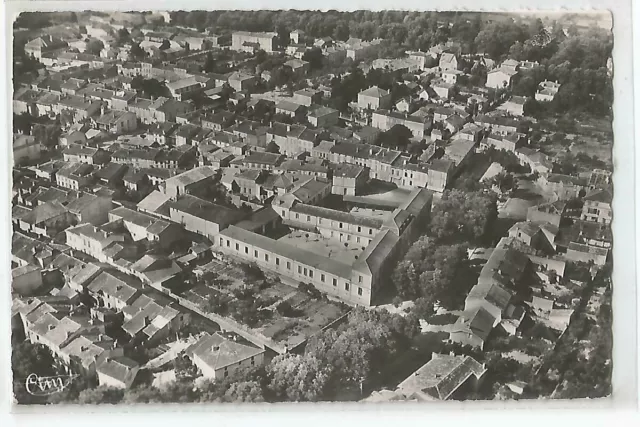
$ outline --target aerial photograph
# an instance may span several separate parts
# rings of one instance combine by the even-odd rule
[[[611,396],[612,352],[613,45],[612,18],[608,12],[470,12],[259,10],[123,11],[23,12],[13,20],[12,78],[11,307],[11,366],[14,405],[98,404],[344,402],[360,403],[599,398]]]

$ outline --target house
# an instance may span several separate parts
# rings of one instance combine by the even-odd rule
[[[94,121],[96,128],[111,134],[122,134],[132,132],[137,129],[137,119],[135,114],[129,111],[117,110],[112,110],[105,113],[94,119]]]
[[[332,194],[353,196],[358,195],[367,182],[369,177],[369,173],[368,168],[360,166],[343,163],[338,165],[333,169],[332,184]]]
[[[320,104],[322,97],[323,93],[320,91],[307,88],[300,90],[294,92],[292,101],[298,104],[303,105],[309,107],[313,104]]]
[[[216,333],[212,335],[206,333],[194,344],[185,350],[186,356],[190,358],[195,366],[199,368],[205,378],[208,378],[221,381],[241,369],[249,369],[253,367],[260,366],[265,363],[265,350],[263,349],[239,342],[234,339],[228,339]]]
[[[255,76],[239,72],[235,72],[230,75],[228,79],[228,83],[230,87],[237,91],[242,91],[251,89],[255,84],[257,80]]]
[[[521,96],[513,96],[498,108],[504,110],[509,114],[515,116],[524,116],[524,107],[528,98]]]
[[[520,62],[517,61],[509,58],[504,61],[503,62],[500,66],[502,68],[513,72],[517,72],[520,66]]]
[[[43,54],[57,51],[63,49],[67,47],[67,43],[60,39],[49,35],[44,35],[28,42],[24,45],[24,50],[26,54],[32,56],[37,59],[42,59]]]
[[[582,220],[606,224],[610,224],[612,219],[612,193],[607,189],[597,189],[587,194],[583,199],[584,204],[581,215]]]
[[[98,180],[101,184],[110,186],[114,187],[118,187],[122,185],[122,180],[128,169],[128,166],[126,165],[113,162],[109,162],[100,169],[101,170],[96,171],[94,175]]]
[[[511,86],[514,78],[518,73],[518,72],[509,68],[504,68],[500,67],[491,71],[487,75],[487,80],[485,86],[490,88],[499,89],[509,87]]]
[[[187,171],[169,178],[164,181],[163,192],[167,195],[175,199],[184,194],[188,194],[211,184],[216,173],[216,168],[208,166],[202,166]]]
[[[153,242],[163,248],[169,248],[176,242],[182,238],[182,231],[180,227],[165,220],[140,212],[123,207],[119,207],[110,211],[108,215],[110,223],[117,221],[122,221],[122,225],[130,234],[132,240],[135,241],[147,240],[149,242]]]
[[[496,318],[485,309],[480,307],[471,311],[464,311],[452,327],[449,337],[450,341],[469,346],[478,348],[482,350],[485,342],[496,323]]]
[[[287,61],[282,65],[289,67],[293,71],[294,75],[299,76],[299,77],[305,75],[308,71],[310,67],[309,62],[299,59],[294,58]]]
[[[268,128],[259,122],[249,120],[245,120],[230,127],[230,128],[227,130],[240,137],[240,140],[254,147],[266,148],[267,138],[267,132]]]
[[[40,267],[32,265],[25,265],[17,268],[13,268],[11,272],[12,278],[11,286],[12,292],[24,296],[28,296],[35,295],[37,291],[43,286],[42,271]]]
[[[390,108],[391,104],[391,96],[389,92],[376,86],[373,86],[363,91],[358,94],[358,99],[357,104],[359,109],[370,109],[375,110],[382,109],[386,109]]]
[[[451,133],[449,134],[454,134],[461,130],[465,123],[465,120],[461,116],[457,114],[453,114],[446,119],[444,124],[446,129]],[[468,139],[467,137],[462,139]],[[471,141],[475,142],[474,140]]]
[[[293,118],[299,119],[303,119],[306,112],[306,108],[302,105],[292,102],[284,100],[280,100],[276,105],[276,114],[283,114]]]
[[[41,158],[42,144],[34,138],[36,137],[30,135],[14,134],[13,137],[13,157],[15,166],[20,166],[30,162],[34,162]]]
[[[444,52],[440,57],[439,62],[439,68],[442,70],[458,70],[460,65],[456,54]]]
[[[547,238],[540,225],[527,221],[523,221],[514,224],[508,231],[508,236],[517,240],[534,249],[544,250],[552,247],[553,242],[548,242]]]
[[[132,303],[141,293],[141,284],[135,279],[125,281],[117,277],[111,272],[103,271],[92,280],[87,287],[88,294],[99,304],[99,306],[120,311]]]
[[[108,213],[112,206],[112,198],[110,197],[81,192],[77,195],[78,196],[67,203],[66,208],[70,214],[74,217],[76,223],[79,224],[87,223],[97,225],[102,224],[108,220]]]
[[[261,49],[268,53],[273,52],[277,46],[277,34],[268,32],[266,33],[237,31],[232,33],[231,49],[238,51],[245,51],[249,43],[250,44],[256,44],[258,49]]]
[[[460,75],[465,74],[461,71],[456,69],[444,69],[441,74],[441,78],[444,82],[449,84],[454,85],[458,82],[458,79]]]
[[[33,233],[42,236],[47,236],[52,237],[72,224],[73,218],[64,205],[57,201],[42,203],[35,207],[29,212],[20,216],[19,224],[21,230]]]
[[[97,364],[96,371],[98,378],[98,382],[100,386],[114,387],[124,389],[129,388],[133,384],[140,369],[140,367],[136,362],[129,358],[122,356],[118,357],[106,357],[102,363]]]
[[[426,131],[431,128],[432,123],[429,118],[423,118],[394,111],[382,110],[376,110],[372,115],[371,126],[386,132],[396,125],[402,125],[408,128],[412,133],[414,139],[419,141],[425,138]]]
[[[229,225],[234,223],[242,219],[244,214],[240,211],[212,203],[187,194],[179,197],[177,200],[170,203],[170,217],[172,221],[182,225],[185,229],[205,236],[213,240],[219,235],[220,231],[224,229]]]
[[[454,85],[445,81],[441,80],[435,80],[431,82],[431,88],[438,98],[445,100],[450,99],[453,93]]]
[[[520,161],[521,164],[527,165],[531,168],[532,172],[537,172],[540,174],[548,174],[551,170],[553,166],[552,162],[548,156],[541,152],[536,150],[531,149],[527,147],[521,147],[516,149],[516,155]]]
[[[78,190],[89,186],[93,181],[93,177],[92,173],[94,170],[94,166],[90,164],[70,162],[57,171],[56,176],[56,184],[61,187],[67,188],[73,190]]]
[[[406,400],[429,401],[441,401],[463,397],[465,391],[474,391],[487,370],[484,365],[478,362],[470,356],[460,355],[448,355],[433,353],[431,360],[416,371],[398,385],[395,394],[401,394]]]
[[[545,80],[539,84],[535,94],[535,100],[539,102],[549,102],[553,100],[558,92],[561,85],[556,82],[558,81],[549,81]]]
[[[245,157],[235,160],[232,165],[235,163],[242,166],[243,168],[265,170],[275,170],[286,158],[283,154],[264,152],[255,152],[251,152],[251,153]]]
[[[75,144],[72,144],[63,150],[63,159],[67,162],[84,163],[92,165],[100,164],[108,160],[109,154],[101,149],[92,147]]]
[[[339,118],[339,111],[328,107],[322,106],[318,106],[310,110],[307,115],[307,119],[311,125],[318,128],[323,127],[329,127],[338,124]]]
[[[586,183],[583,179],[576,177],[567,175],[551,173],[547,175],[541,175],[538,180],[538,182],[542,188],[546,191],[555,193],[559,200],[570,200],[578,197],[581,191],[585,191]]]
[[[527,211],[527,220],[537,224],[549,223],[559,227],[565,212],[566,206],[566,202],[562,200],[560,200],[553,202],[545,203],[529,207]]]
[[[200,92],[205,88],[193,76],[188,78],[182,79],[166,83],[166,87],[168,88],[171,95],[175,99],[179,101],[184,101],[193,97],[196,93]]]
[[[600,266],[606,264],[608,257],[609,249],[601,248],[573,242],[569,244],[565,257],[568,261],[588,263],[593,262],[595,265]]]

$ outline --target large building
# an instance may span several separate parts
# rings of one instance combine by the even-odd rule
[[[245,51],[249,48],[256,47],[267,52],[273,52],[276,47],[275,39],[278,35],[275,33],[267,33],[251,32],[239,31],[232,34],[232,40],[231,49],[238,51]]]
[[[214,244],[215,250],[246,261],[255,263],[260,267],[285,277],[292,282],[312,285],[322,292],[353,305],[369,306],[373,304],[398,256],[402,255],[417,236],[420,228],[428,219],[431,207],[432,193],[423,189],[415,189],[402,205],[386,215],[384,219],[369,218],[299,202],[290,198],[289,194],[274,198],[273,208],[290,226],[311,232],[326,240],[329,246],[332,241],[336,252],[321,253],[308,249],[287,241],[287,237],[276,240],[232,225],[222,231]],[[353,256],[348,251],[358,251],[359,255]]]

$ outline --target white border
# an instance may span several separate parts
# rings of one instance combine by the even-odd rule
[[[637,409],[638,397],[637,381],[638,363],[637,295],[635,283],[638,271],[636,265],[636,225],[635,217],[636,192],[634,163],[638,158],[634,145],[634,126],[632,23],[631,4],[629,0],[604,1],[565,0],[561,3],[547,0],[521,2],[505,0],[483,1],[459,0],[455,2],[439,0],[434,1],[406,0],[400,4],[389,0],[332,0],[311,4],[290,0],[271,0],[268,4],[250,0],[196,1],[139,0],[134,2],[96,0],[91,2],[31,1],[11,1],[2,5],[6,53],[2,58],[6,77],[0,93],[6,108],[0,118],[4,123],[6,150],[0,150],[0,164],[8,166],[11,135],[11,17],[17,12],[27,10],[187,10],[210,9],[328,9],[349,10],[366,9],[377,10],[399,8],[409,10],[477,10],[494,11],[557,10],[574,11],[594,9],[608,9],[613,13],[614,51],[614,215],[613,230],[614,236],[613,309],[614,341],[613,398],[595,400],[496,402],[450,402],[439,404],[388,404],[368,405],[334,404],[249,406],[174,405],[71,407],[58,406],[19,408],[9,406],[11,392],[9,322],[1,322],[6,328],[0,335],[1,373],[4,385],[0,390],[3,408],[30,415],[10,416],[11,425],[50,425],[62,421],[67,425],[152,423],[156,425],[175,425],[183,420],[240,425],[260,423],[264,425],[282,425],[286,423],[315,422],[314,415],[321,415],[317,422],[388,425],[396,420],[411,423],[433,423],[445,421],[446,417],[463,416],[475,424],[509,422],[559,425],[563,423],[580,424],[603,421],[607,417],[607,424],[616,422],[602,411]],[[4,264],[0,271],[5,287],[2,296],[4,313],[10,313],[9,282],[10,205],[6,204],[3,212],[0,242],[5,242]],[[10,201],[11,169],[5,166],[2,176],[8,184],[0,187],[0,200]],[[522,409],[535,410],[535,417],[529,412]]]

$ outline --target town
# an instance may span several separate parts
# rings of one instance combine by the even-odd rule
[[[358,401],[367,402],[603,397],[611,394],[612,104],[612,39],[610,24],[599,19],[471,12],[196,11],[188,12],[34,12],[21,14],[14,23],[13,93],[12,294],[13,392],[19,404],[205,402]],[[46,396],[30,394],[24,383],[30,375],[75,377],[61,392]]]

